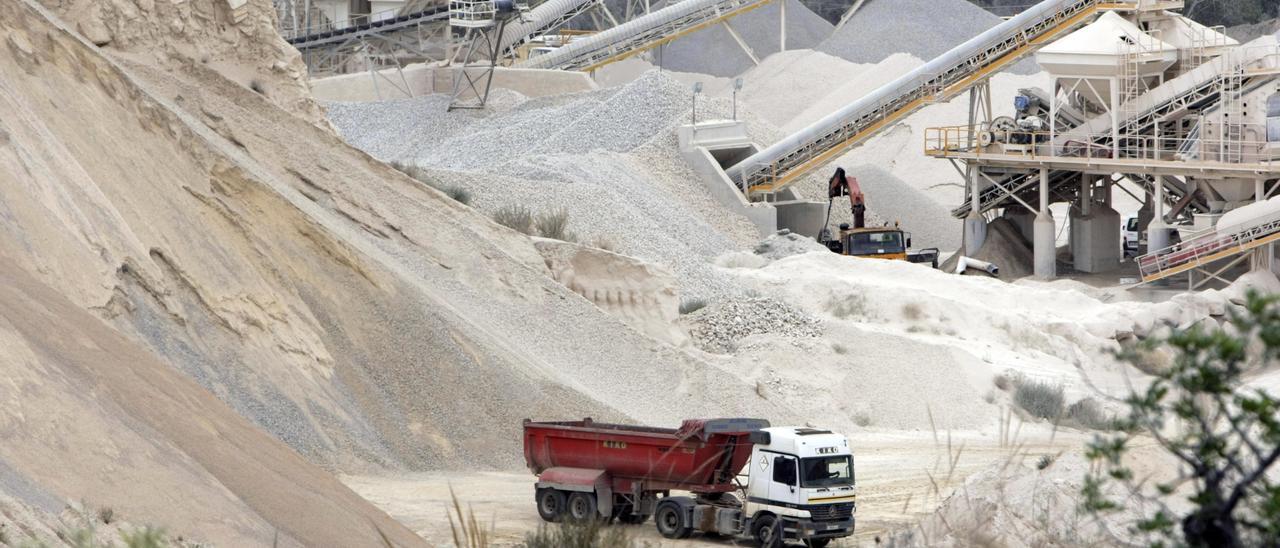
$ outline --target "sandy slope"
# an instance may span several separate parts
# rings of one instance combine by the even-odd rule
[[[6,263],[0,267],[0,362],[0,439],[0,462],[5,464],[3,476],[16,475],[34,488],[20,497],[47,504],[53,500],[82,500],[111,508],[138,521],[166,527],[189,537],[229,546],[269,543],[278,528],[284,539],[311,546],[352,546],[378,543],[378,529],[402,545],[417,545],[420,541],[333,478],[254,426],[137,343],[127,339],[26,272]]]
[[[8,46],[0,49],[0,106],[18,115],[0,122],[7,144],[0,151],[0,255],[33,272],[80,307],[90,309],[173,364],[259,426],[316,462],[338,468],[496,466],[517,463],[520,418],[583,416],[669,423],[687,415],[760,414],[785,419],[788,415],[709,364],[647,338],[554,281],[531,242],[342,143],[338,138],[199,62],[154,65],[149,56],[117,52],[109,59],[24,4],[9,1],[0,22]]]

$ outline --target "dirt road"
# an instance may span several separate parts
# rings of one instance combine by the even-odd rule
[[[859,494],[857,535],[842,546],[874,546],[876,536],[911,522],[932,510],[972,473],[1012,458],[1034,459],[1080,447],[1087,436],[1077,433],[1053,433],[1027,425],[1019,435],[1020,449],[1001,445],[998,434],[951,433],[939,433],[936,443],[932,432],[861,433],[850,438],[856,450],[856,469]],[[347,485],[430,542],[441,545],[451,543],[447,511],[451,504],[451,488],[461,503],[491,528],[497,546],[519,545],[526,533],[537,529],[541,523],[533,504],[533,477],[525,470],[505,472],[434,472],[395,477],[365,476],[342,476]],[[726,539],[697,537],[679,542],[667,541],[659,536],[650,521],[640,526],[631,526],[633,537],[657,545],[704,547],[735,545]]]

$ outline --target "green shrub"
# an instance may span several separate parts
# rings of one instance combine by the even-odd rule
[[[163,529],[153,528],[148,526],[120,533],[125,546],[128,548],[162,548],[170,545],[165,538]]]
[[[540,213],[535,220],[537,231],[541,236],[548,238],[565,241],[571,241],[573,240],[568,229],[569,223],[569,216],[568,212],[562,209],[557,211]]]
[[[1062,386],[1033,380],[1023,380],[1016,385],[1013,398],[1017,405],[1035,417],[1049,419],[1056,419],[1062,415],[1064,408],[1065,398]]]
[[[513,205],[507,205],[497,210],[493,215],[495,222],[512,229],[525,234],[533,234],[533,221],[532,214],[529,209],[523,206]]]
[[[470,204],[472,197],[471,193],[464,188],[456,186],[446,186],[442,191],[452,199],[464,205]]]
[[[1066,417],[1071,424],[1084,428],[1096,430],[1111,430],[1114,425],[1114,419],[1106,414],[1099,403],[1091,398],[1086,398],[1069,406],[1066,411]]]
[[[624,528],[616,527],[605,527],[599,521],[589,520],[585,522],[567,522],[555,527],[541,526],[536,532],[526,535],[524,548],[630,548],[635,545]]]

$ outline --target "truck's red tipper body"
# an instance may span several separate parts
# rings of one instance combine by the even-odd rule
[[[524,424],[524,453],[527,466],[545,482],[581,484],[593,480],[602,470],[608,475],[614,491],[627,492],[638,486],[646,490],[676,489],[705,493],[728,492],[735,488],[733,481],[751,455],[752,443],[749,433],[768,426],[767,422],[754,419],[736,419],[686,420],[676,429],[598,423],[586,418],[582,421],[558,422],[535,422],[526,420]],[[585,474],[593,477],[577,477]]]

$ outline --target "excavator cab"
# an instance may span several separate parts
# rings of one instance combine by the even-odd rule
[[[842,230],[840,238],[844,255],[868,258],[877,258],[889,260],[907,260],[907,250],[910,246],[910,235],[895,227],[873,227]]]

